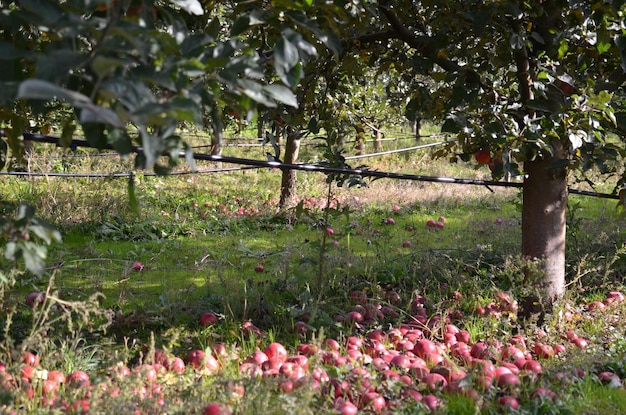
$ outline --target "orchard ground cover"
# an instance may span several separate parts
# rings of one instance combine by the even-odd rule
[[[136,175],[140,214],[128,212],[127,182],[117,179],[5,178],[1,191],[9,212],[18,200],[35,204],[38,213],[62,231],[64,243],[51,247],[45,278],[18,272],[13,285],[3,290],[2,403],[4,413],[360,413],[625,413],[626,350],[623,294],[625,222],[611,201],[571,196],[568,229],[568,297],[543,321],[518,319],[518,300],[536,288],[523,271],[534,266],[518,258],[520,232],[519,191],[478,187],[378,180],[361,189],[330,188],[321,175],[299,174],[300,206],[282,213],[276,209],[280,176],[278,171],[247,170],[228,173],[160,178]],[[458,177],[489,177],[487,168],[436,162],[422,152],[366,160],[365,164],[376,169]],[[57,150],[42,150],[32,163],[43,171],[126,171],[126,161],[92,156],[56,158]],[[237,150],[239,155],[262,157],[261,150]],[[610,182],[598,188],[609,191]]]

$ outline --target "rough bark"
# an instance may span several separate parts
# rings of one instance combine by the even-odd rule
[[[282,169],[281,192],[279,205],[280,209],[295,206],[297,197],[296,189],[297,181],[296,170],[286,169]],[[301,136],[299,132],[293,132],[287,135],[285,150],[284,162],[288,164],[296,164],[298,161],[298,157],[300,146],[300,142]]]
[[[356,136],[356,140],[355,147],[357,150],[357,155],[361,155],[365,154],[365,140],[366,142],[365,134],[365,130],[363,126],[359,124],[357,124],[356,126],[355,124]]]
[[[257,139],[262,141],[263,140],[265,135],[264,132],[264,126],[265,128],[264,119],[263,121],[262,117],[259,117],[257,121]]]
[[[416,113],[415,119],[413,123],[413,132],[417,141],[421,141],[421,117],[417,114]]]
[[[216,129],[211,137],[211,149],[210,154],[213,155],[221,155],[222,151],[223,138],[223,134],[221,130],[220,129]]]
[[[560,140],[556,139],[552,142],[552,154],[545,154],[535,159],[530,159],[524,163],[525,179],[523,189],[522,222],[522,257],[531,260],[540,260],[542,274],[538,281],[527,281],[538,285],[538,296],[532,295],[522,300],[521,316],[527,318],[538,312],[540,321],[546,312],[551,312],[554,302],[563,296],[565,291],[565,267],[566,215],[568,194],[567,187],[567,168],[557,164],[567,158],[567,153]],[[521,102],[526,103],[535,98],[532,90],[531,65],[527,49],[525,46],[515,51],[518,86]],[[531,272],[527,269],[526,274],[527,280],[532,278]],[[528,109],[528,115],[534,116],[534,111]]]
[[[544,274],[541,282],[543,286],[539,287],[542,296],[541,301],[543,309],[534,311],[549,311],[554,301],[562,297],[565,291],[565,252],[566,230],[566,213],[568,193],[567,186],[567,169],[563,167],[555,168],[555,164],[566,158],[566,153],[561,143],[557,140],[553,143],[554,151],[553,155],[525,162],[524,167],[527,175],[523,187],[522,230],[522,254],[525,258],[533,260],[541,260]]]
[[[375,131],[374,150],[375,152],[379,152],[382,151],[382,143],[381,138],[382,140],[382,134],[381,130],[377,129]]]

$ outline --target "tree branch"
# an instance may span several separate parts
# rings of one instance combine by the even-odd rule
[[[518,80],[518,86],[521,102],[524,104],[533,99],[532,85],[532,81],[530,73],[530,62],[526,45],[524,45],[519,49],[515,50],[514,55],[517,71],[516,76]]]
[[[356,36],[347,40],[350,43],[356,41],[363,43],[370,43],[388,41],[392,39],[398,39],[397,33],[393,30],[384,31]]]
[[[386,17],[396,34],[398,39],[404,41],[406,44],[415,49],[422,55],[431,59],[446,72],[457,72],[465,76],[466,82],[479,85],[485,89],[489,89],[482,81],[479,75],[473,70],[462,67],[456,62],[447,57],[444,51],[435,49],[431,45],[429,36],[417,36],[404,26],[396,14],[383,4],[384,1],[379,1],[379,9]]]

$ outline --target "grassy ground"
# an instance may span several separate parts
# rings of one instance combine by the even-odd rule
[[[479,399],[429,388],[415,378],[413,388],[425,396],[430,393],[443,403],[438,413],[496,413],[509,411],[499,400],[509,395],[520,401],[520,413],[622,413],[626,407],[623,387],[610,388],[598,381],[598,374],[608,370],[624,378],[624,305],[617,305],[602,314],[588,310],[588,305],[623,287],[625,222],[612,201],[571,195],[568,222],[568,298],[542,326],[518,321],[514,312],[480,315],[476,310],[498,301],[501,291],[520,299],[534,289],[523,277],[524,263],[518,257],[520,246],[520,197],[519,190],[387,180],[372,181],[365,188],[328,188],[323,175],[300,173],[298,192],[303,202],[298,209],[278,212],[279,170],[245,170],[226,173],[167,177],[136,176],[140,213],[129,211],[126,179],[49,178],[3,178],[0,193],[8,211],[20,200],[36,205],[38,213],[62,231],[64,243],[51,248],[45,277],[22,274],[5,296],[2,308],[12,316],[4,321],[4,360],[10,373],[20,373],[19,351],[34,350],[47,370],[87,371],[95,384],[110,384],[109,368],[117,362],[131,367],[155,360],[154,348],[182,357],[191,349],[213,350],[218,343],[227,345],[218,375],[187,370],[182,376],[159,375],[160,392],[136,392],[147,384],[136,378],[112,381],[125,392],[108,401],[104,389],[92,389],[91,413],[200,413],[209,401],[217,401],[237,413],[340,413],[339,403],[327,389],[297,388],[289,394],[281,376],[257,379],[241,375],[239,364],[274,340],[284,344],[292,355],[304,342],[321,346],[324,338],[344,340],[350,335],[364,338],[372,329],[390,333],[414,316],[414,302],[423,295],[431,323],[455,314],[454,324],[470,334],[472,341],[509,342],[514,334],[523,335],[529,343],[561,344],[567,330],[573,330],[593,344],[586,350],[569,347],[559,358],[541,360],[545,371],[538,380],[524,372],[521,389],[510,390],[505,387],[479,389]],[[488,170],[431,160],[428,149],[357,161],[377,169],[439,176],[488,178]],[[45,147],[31,161],[32,170],[68,172],[128,172],[130,162],[86,152],[59,157],[59,151]],[[364,364],[376,385],[375,390],[395,405],[389,413],[418,413],[430,411],[426,403],[405,398],[405,388]],[[395,316],[363,327],[340,322],[354,309],[354,291],[365,293],[371,303],[389,306]],[[63,412],[71,409],[29,400],[8,387],[5,412]],[[321,355],[312,355],[312,367],[324,368],[332,378],[353,384],[351,367],[326,363]],[[45,291],[49,286],[51,295],[46,312],[23,304],[26,293]],[[263,159],[264,149],[226,148],[228,155]],[[558,399],[531,399],[538,384],[557,392]],[[218,316],[218,324],[201,328],[198,316],[209,311]],[[61,395],[70,404],[82,398],[80,391],[66,387]],[[263,333],[249,338],[241,324],[251,320]],[[444,229],[426,227],[426,221],[446,217]],[[354,400],[361,389],[352,385],[341,397]],[[415,144],[410,141],[384,142],[385,149]],[[313,149],[304,148],[301,160],[315,159]],[[20,388],[41,387],[39,382],[22,382]],[[100,323],[108,321],[107,331],[95,330]],[[73,319],[52,320],[58,312]],[[610,180],[598,188],[610,192]],[[209,163],[198,168],[228,167]],[[360,403],[362,410],[373,412],[373,407]],[[399,294],[398,301],[390,301],[390,292]],[[433,338],[442,339],[429,323]],[[83,319],[70,328],[67,321]],[[387,348],[397,347],[386,338]]]

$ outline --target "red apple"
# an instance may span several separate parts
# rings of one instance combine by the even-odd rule
[[[74,401],[72,405],[72,409],[71,413],[80,414],[88,414],[89,412],[90,405],[89,404],[89,400],[85,399],[81,400]]]
[[[595,311],[603,311],[605,308],[605,304],[599,301],[594,301],[588,305],[588,311],[592,312]]]
[[[49,380],[55,382],[59,384],[65,383],[66,379],[66,377],[63,373],[63,372],[57,370],[53,370],[48,372],[47,380]]]
[[[337,397],[339,398],[335,399],[334,408],[338,413],[340,415],[355,415],[358,413],[358,409],[356,405],[349,401],[341,397]]]
[[[269,345],[264,349],[264,353],[267,355],[268,359],[276,358],[280,363],[286,361],[288,354],[284,346],[278,342],[274,342]]]
[[[263,332],[250,321],[246,321],[242,323],[242,332],[245,337],[249,337],[253,334],[257,336],[257,337],[261,337]]]
[[[351,302],[355,304],[359,304],[363,305],[367,303],[368,302],[368,298],[366,293],[362,291],[358,290],[356,290],[351,292],[349,297],[350,297]]]
[[[512,373],[504,373],[499,376],[496,377],[496,380],[499,387],[504,388],[510,388],[518,386],[521,384],[519,377],[516,374]]]
[[[537,357],[542,358],[550,358],[554,357],[555,353],[554,349],[552,346],[545,344],[540,343],[536,343],[533,347],[533,351],[536,355]]]
[[[44,302],[45,297],[43,293],[39,292],[32,292],[27,295],[25,301],[26,305],[30,306],[28,307],[33,307],[38,305]]]
[[[510,396],[502,396],[498,401],[500,405],[504,407],[508,407],[514,410],[516,410],[519,408],[519,404],[517,400],[514,397]]]
[[[476,160],[479,164],[489,164],[491,161],[491,155],[489,150],[485,149],[479,149],[474,155],[474,156]]]
[[[184,362],[181,358],[177,357],[174,357],[169,363],[168,361],[167,369],[172,372],[180,374],[181,373],[185,372],[186,368],[186,366]]]
[[[90,384],[90,378],[88,374],[82,371],[75,371],[71,373],[67,379],[68,384],[77,388],[88,388]]]
[[[542,367],[540,363],[536,361],[532,360],[528,360],[523,364],[523,369],[536,374],[541,374],[542,372]]]
[[[203,415],[231,415],[231,412],[225,407],[217,403],[209,403],[203,410]]]
[[[204,312],[200,317],[200,324],[202,327],[206,327],[214,324],[217,323],[218,319],[216,315],[214,313],[210,312]]]
[[[38,356],[33,353],[29,352],[25,352],[22,356],[22,363],[23,363],[30,366],[38,366],[39,364],[39,360]]]
[[[421,402],[431,411],[435,411],[441,404],[440,400],[434,395],[430,394],[423,397]]]

